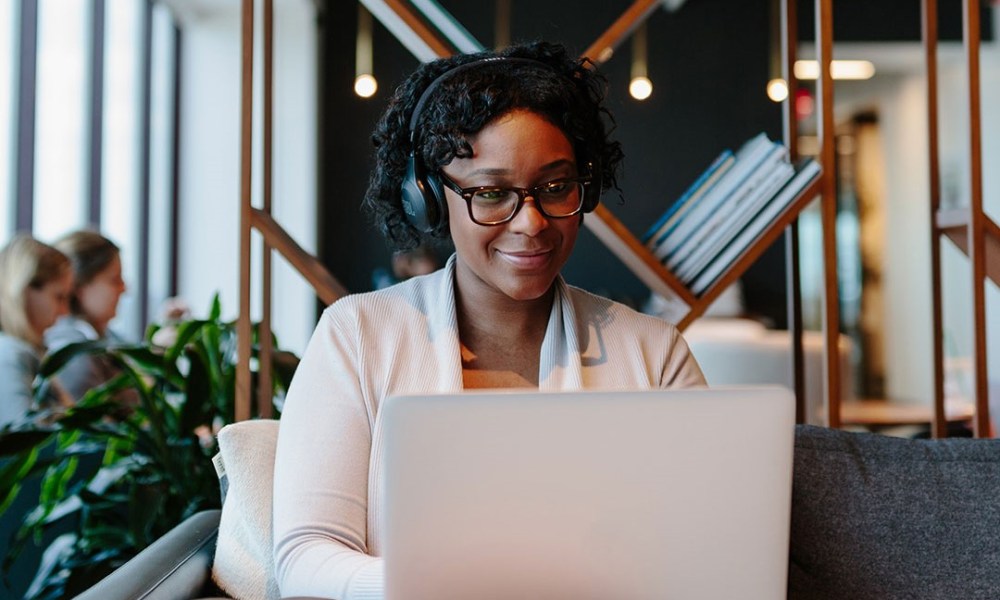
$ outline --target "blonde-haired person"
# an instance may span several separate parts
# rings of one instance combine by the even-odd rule
[[[72,286],[72,272],[68,258],[58,250],[25,234],[18,234],[0,252],[0,427],[22,420],[32,407],[32,386],[40,365],[40,358],[44,352],[43,333],[62,315],[67,314],[69,297]],[[49,399],[49,404],[66,404],[58,389],[53,389]]]
[[[45,341],[51,353],[72,343],[90,340],[105,340],[119,342],[124,340],[109,328],[110,321],[116,316],[119,299],[126,289],[122,276],[122,269],[119,247],[110,240],[95,231],[83,230],[70,233],[55,242],[54,246],[69,258],[74,276],[74,284],[69,300],[70,314],[62,317],[45,334]],[[101,384],[118,374],[121,370],[104,355],[80,354],[69,361],[56,375],[62,386],[74,399],[79,400],[88,390]]]

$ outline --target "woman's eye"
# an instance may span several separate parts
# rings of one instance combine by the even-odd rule
[[[508,192],[504,190],[498,189],[496,190],[484,190],[477,193],[476,198],[480,200],[491,202],[496,202],[501,201],[507,198]]]
[[[541,192],[545,194],[559,194],[565,192],[569,188],[569,184],[566,182],[551,182],[541,187]]]

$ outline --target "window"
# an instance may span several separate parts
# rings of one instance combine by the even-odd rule
[[[50,241],[63,234],[86,225],[87,187],[87,146],[89,139],[89,104],[88,99],[90,42],[89,25],[92,21],[91,1],[83,0],[38,0],[38,20],[35,125],[34,190],[34,234],[44,241]]]
[[[19,1],[0,2],[0,244],[8,239],[13,229],[13,213],[15,192],[13,175],[14,113],[14,100],[17,89],[15,75],[15,60],[18,55],[17,46],[19,40],[17,24]]]
[[[0,246],[17,230],[29,229],[36,238],[48,243],[73,230],[93,226],[121,247],[124,276],[130,290],[121,301],[114,329],[129,338],[138,339],[154,306],[173,291],[171,274],[175,254],[172,217],[175,213],[174,175],[176,59],[179,36],[172,11],[163,4],[141,0],[0,0]]]
[[[155,316],[161,300],[174,295],[172,242],[174,227],[173,203],[175,191],[174,175],[174,143],[176,72],[175,55],[177,48],[175,26],[168,9],[162,4],[156,4],[153,9],[151,61],[150,126],[150,156],[149,219],[151,224],[148,237],[149,255],[148,265],[149,277],[148,281],[150,304],[148,308],[149,314]]]
[[[105,4],[104,37],[104,59],[101,166],[101,232],[121,247],[123,274],[128,290],[119,303],[116,331],[128,332],[129,337],[137,337],[142,327],[140,306],[140,269],[142,236],[140,230],[140,207],[146,196],[141,176],[143,165],[142,104],[143,94],[142,63],[143,3],[112,1]]]

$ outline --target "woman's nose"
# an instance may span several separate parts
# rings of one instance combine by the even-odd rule
[[[511,222],[511,229],[529,235],[535,235],[549,226],[548,218],[540,211],[534,198],[529,195],[525,200],[520,210]]]

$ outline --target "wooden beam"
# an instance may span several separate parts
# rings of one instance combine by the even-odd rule
[[[623,263],[653,291],[667,298],[676,296],[690,306],[698,301],[687,287],[670,272],[664,266],[603,204],[598,204],[593,213],[586,215],[584,223]]]
[[[602,64],[610,59],[618,45],[636,29],[641,23],[645,21],[660,4],[660,0],[636,0],[582,55],[598,65]]]
[[[316,291],[317,295],[324,304],[331,304],[348,293],[347,289],[336,280],[317,258],[302,248],[271,216],[258,209],[251,209],[251,218],[253,226],[261,233],[268,244],[275,250],[282,254],[292,267],[302,275]]]
[[[939,233],[943,233],[960,250],[968,256],[970,250],[969,237],[969,211],[963,208],[937,212],[937,226]],[[985,275],[998,286],[1000,286],[1000,226],[987,216],[984,216],[984,241]]]
[[[380,5],[384,5],[401,20],[404,26],[408,29],[439,58],[447,57],[454,54],[455,50],[440,39],[409,6],[406,2],[399,0],[363,0],[364,4],[373,15],[382,20],[386,17],[385,11],[380,9]],[[390,23],[382,23],[391,30]]]

